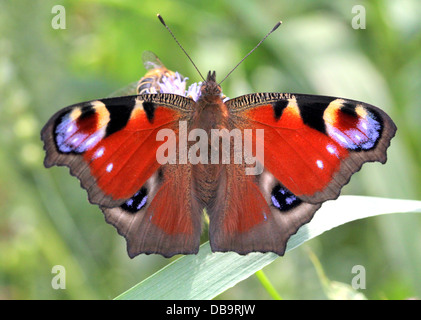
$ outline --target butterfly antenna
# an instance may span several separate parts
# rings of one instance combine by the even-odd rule
[[[180,43],[179,43],[177,39],[171,30],[167,25],[160,14],[157,14],[157,16],[163,25],[169,32],[175,41],[185,54],[191,62],[205,83],[205,81],[206,81],[196,65]]]
[[[218,85],[221,85],[222,82],[226,80],[231,73],[245,60],[250,54],[262,44],[265,39],[279,27],[282,23],[282,21],[279,21],[265,37],[249,52],[234,68],[224,77],[222,81],[220,81]]]

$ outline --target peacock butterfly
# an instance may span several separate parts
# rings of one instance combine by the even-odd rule
[[[396,131],[396,126],[386,113],[374,106],[358,101],[334,97],[287,93],[253,93],[230,99],[224,96],[213,72],[209,72],[203,83],[193,84],[186,91],[186,80],[179,73],[168,70],[155,55],[149,52],[144,60],[147,73],[138,82],[136,95],[108,98],[79,103],[60,110],[49,120],[42,130],[41,135],[46,153],[45,166],[69,166],[71,174],[77,176],[91,203],[99,205],[108,223],[112,224],[127,241],[128,255],[132,258],[141,253],[157,253],[169,258],[176,254],[194,254],[198,252],[204,212],[209,216],[209,238],[212,251],[233,251],[243,255],[252,252],[273,252],[283,256],[288,238],[304,224],[310,221],[323,202],[338,197],[341,189],[366,161],[386,162],[386,151]]]

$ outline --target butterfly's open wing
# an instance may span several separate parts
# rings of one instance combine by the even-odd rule
[[[324,201],[336,198],[353,173],[359,170],[364,162],[373,161],[386,162],[386,150],[396,131],[393,121],[381,110],[365,103],[349,100],[329,97],[291,94],[263,93],[243,96],[226,102],[234,126],[243,129],[253,129],[253,138],[252,151],[256,150],[256,144],[263,144],[264,156],[259,159],[265,169],[262,174],[255,176],[246,176],[240,165],[230,167],[222,180],[220,192],[210,213],[210,235],[212,250],[217,251],[235,251],[242,254],[255,251],[271,251],[283,255],[287,241],[302,225],[310,221],[316,211]],[[264,138],[259,137],[256,133],[256,129],[264,129]]]
[[[375,161],[386,163],[386,151],[396,131],[396,126],[387,114],[378,108],[362,102],[339,98],[320,96],[296,94],[265,93],[243,96],[226,102],[234,116],[248,122],[252,128],[264,129],[264,149],[264,165],[286,188],[306,202],[317,203],[337,198],[341,189],[349,180],[352,174],[359,170],[364,162]]]
[[[47,168],[56,165],[69,167],[71,174],[78,177],[83,188],[87,190],[90,202],[100,205],[104,212],[108,221],[115,225],[120,233],[126,236],[130,257],[142,252],[157,252],[167,256],[180,252],[196,252],[199,244],[200,230],[200,212],[191,212],[190,190],[187,186],[189,182],[189,171],[180,166],[177,170],[169,170],[158,163],[156,153],[162,142],[156,139],[158,132],[162,129],[173,129],[177,138],[178,121],[189,116],[194,104],[193,100],[173,94],[140,95],[96,100],[70,106],[58,112],[50,119],[41,132],[41,137],[45,144],[46,156],[44,163]],[[176,200],[174,189],[176,183],[185,186],[187,194]],[[168,200],[170,196],[177,201],[169,205],[172,200]],[[172,246],[165,245],[172,242]],[[183,175],[186,179],[181,181]],[[178,246],[179,250],[173,250]]]
[[[89,200],[93,203],[109,207],[119,205],[133,195],[159,167],[156,157],[156,151],[162,142],[155,139],[157,132],[163,128],[178,129],[178,121],[187,110],[178,109],[172,104],[165,103],[165,99],[179,100],[183,98],[184,102],[191,103],[189,99],[174,95],[140,95],[96,100],[70,106],[56,113],[48,122],[43,129],[41,135],[42,139],[45,143],[46,157],[44,162],[46,167],[54,165],[65,165],[69,167],[72,174],[78,177],[81,181],[82,187],[88,191]]]

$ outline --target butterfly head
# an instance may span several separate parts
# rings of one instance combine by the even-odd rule
[[[216,96],[220,96],[222,92],[221,88],[216,81],[216,75],[215,71],[211,72],[209,70],[206,80],[202,85],[200,90],[201,92],[201,96],[203,97]]]

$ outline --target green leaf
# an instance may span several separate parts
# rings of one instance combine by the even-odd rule
[[[212,299],[241,281],[247,278],[279,257],[272,253],[252,253],[242,256],[232,252],[226,253],[212,253],[208,242],[201,246],[199,254],[184,256],[166,266],[154,274],[120,295],[115,299],[149,299],[153,300],[162,299]],[[338,200],[326,202],[316,214],[312,221],[301,228],[288,242],[287,251],[291,250],[328,230],[354,220],[383,214],[403,212],[421,212],[421,201],[391,199],[359,196],[341,196]]]

